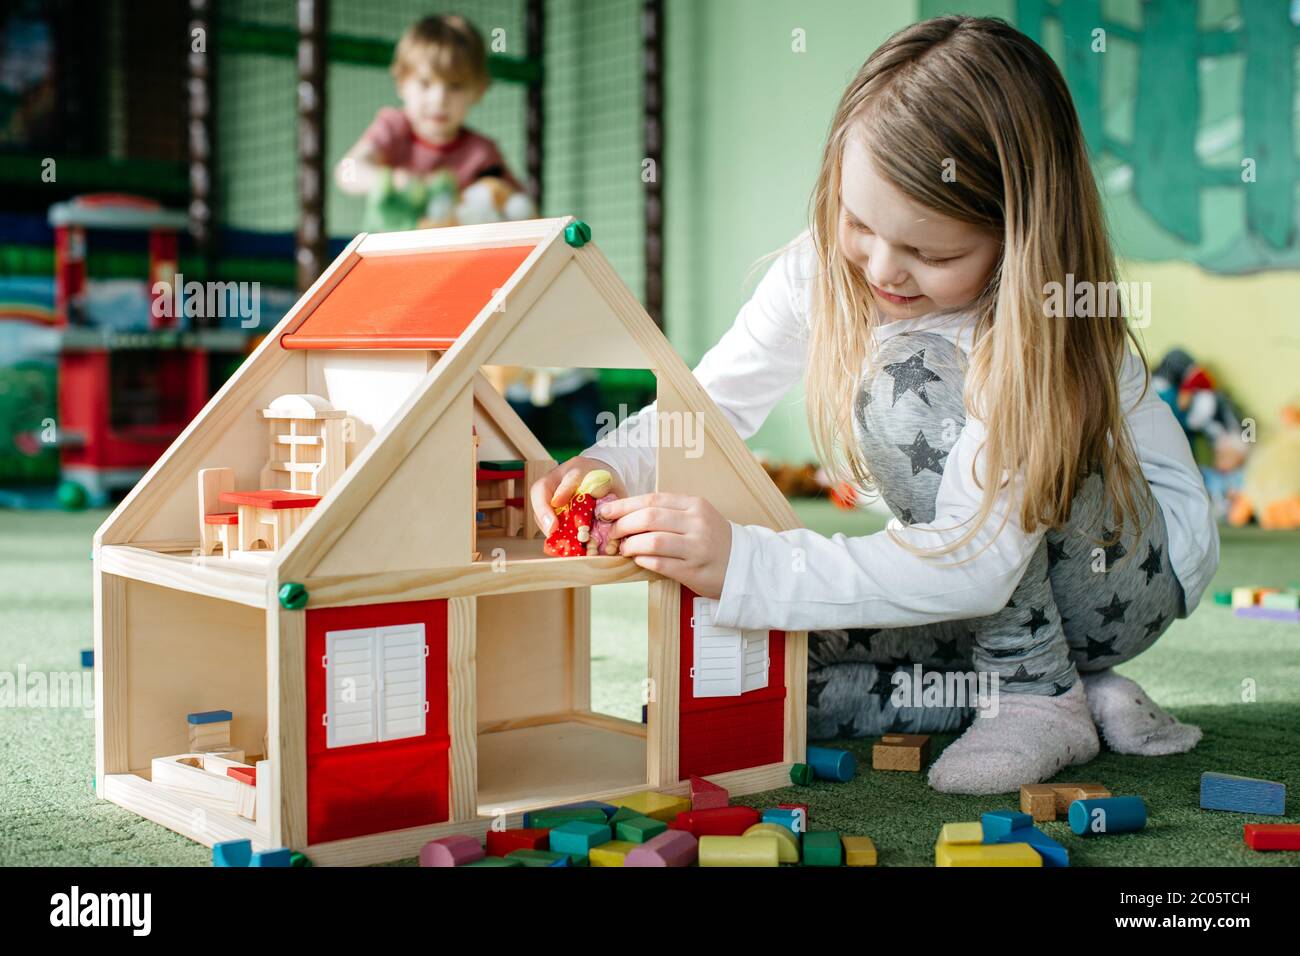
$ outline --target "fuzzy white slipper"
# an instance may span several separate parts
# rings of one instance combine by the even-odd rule
[[[963,735],[947,747],[931,767],[928,778],[931,786],[940,792],[970,794],[998,794],[1016,790],[1022,785],[1042,782],[1068,766],[1089,761],[1098,754],[1100,746],[1082,681],[1076,681],[1069,691],[1059,696],[1000,693],[996,717],[976,717]]]
[[[1109,669],[1081,675],[1087,690],[1088,703],[1093,719],[1110,748],[1117,753],[1156,756],[1187,752],[1194,748],[1203,735],[1199,727],[1182,723],[1155,704],[1137,683]]]

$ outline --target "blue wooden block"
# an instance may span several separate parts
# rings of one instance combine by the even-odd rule
[[[790,830],[797,838],[807,831],[807,822],[804,812],[800,809],[791,809],[771,808],[762,811],[761,822],[776,824]]]
[[[1201,776],[1200,806],[1204,809],[1222,810],[1271,815],[1285,815],[1286,789],[1283,783],[1205,771]]]
[[[93,649],[81,650],[81,666],[84,668],[89,668],[94,666],[94,653]]]
[[[233,715],[231,711],[227,710],[215,710],[213,711],[192,713],[187,715],[187,722],[191,725],[198,725],[222,721],[229,721],[233,720]]]
[[[571,821],[549,831],[549,845],[552,852],[568,854],[578,860],[586,860],[591,848],[611,841],[611,831],[608,825],[579,821]]]
[[[856,771],[856,761],[852,754],[846,751],[823,747],[807,746],[806,762],[818,778],[839,782],[846,782],[852,779]]]
[[[1020,831],[1033,826],[1032,815],[1016,811],[1008,810],[1000,810],[983,813],[981,820],[985,844],[993,844],[1002,842],[1019,842],[1014,840],[1010,841],[1003,841],[1003,837],[1015,831]]]
[[[249,865],[253,867],[283,867],[287,868],[291,866],[292,851],[286,848],[255,852]]]
[[[252,854],[251,841],[247,839],[241,839],[214,843],[213,848],[213,867],[249,867]]]
[[[1069,807],[1068,816],[1070,828],[1077,835],[1083,836],[1106,835],[1134,832],[1142,829],[1145,825],[1147,817],[1146,805],[1142,799],[1136,795],[1072,801]]]
[[[1031,825],[1008,831],[997,839],[990,840],[987,829],[985,831],[985,843],[1007,844],[1012,843],[1028,843],[1042,858],[1044,867],[1069,867],[1069,857],[1066,847]],[[986,819],[990,814],[984,814]]]
[[[544,813],[556,810],[589,809],[599,809],[604,813],[607,819],[611,818],[620,808],[597,800],[589,800],[557,806],[548,807],[537,811],[525,812],[523,819],[523,828],[532,828],[531,816],[533,812]]]

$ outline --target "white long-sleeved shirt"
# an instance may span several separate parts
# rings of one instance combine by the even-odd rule
[[[988,434],[983,423],[970,416],[947,456],[932,522],[907,526],[894,519],[886,531],[851,538],[839,532],[828,538],[803,528],[784,532],[732,522],[731,550],[715,621],[728,627],[800,630],[840,627],[897,627],[984,616],[1005,607],[1046,531],[1026,532],[1019,521],[1020,482],[1012,478],[996,496],[994,509],[971,542],[947,556],[918,556],[899,546],[888,531],[920,548],[931,549],[960,537],[980,508],[983,484],[975,479],[976,454]],[[694,370],[697,379],[744,439],[754,434],[782,395],[806,372],[812,285],[818,260],[806,232],[771,267],[732,325]],[[1166,520],[1170,563],[1183,588],[1187,614],[1196,606],[1218,564],[1218,534],[1211,503],[1183,432],[1168,407],[1145,383],[1141,361],[1130,353],[1122,372],[1121,396],[1141,467]],[[631,495],[654,490],[653,402],[583,453],[611,465]],[[887,323],[877,330],[876,343],[903,332],[926,331],[944,336],[967,352],[971,345],[971,317],[958,312]]]

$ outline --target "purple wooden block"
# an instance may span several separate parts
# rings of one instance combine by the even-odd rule
[[[419,855],[419,866],[424,867],[452,867],[466,864],[481,859],[485,856],[485,851],[477,839],[464,835],[455,835],[431,841],[422,848]]]
[[[624,867],[687,867],[695,863],[698,855],[698,839],[688,831],[667,830],[629,852],[624,861]]]
[[[1300,611],[1269,608],[1258,606],[1237,608],[1235,612],[1238,617],[1272,620],[1286,622],[1300,622]]]

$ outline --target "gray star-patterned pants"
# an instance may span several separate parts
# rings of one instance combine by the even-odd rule
[[[1103,477],[1095,474],[1085,481],[1073,504],[1069,524],[1048,532],[1005,608],[989,617],[905,628],[816,631],[809,634],[809,736],[816,739],[875,735],[886,732],[942,732],[956,730],[974,711],[968,707],[894,707],[892,674],[920,663],[925,671],[972,671],[999,675],[999,692],[1057,695],[1071,688],[1081,671],[1099,670],[1127,661],[1149,648],[1175,618],[1185,613],[1182,589],[1169,564],[1166,523],[1152,496],[1142,528],[1124,528],[1117,541],[1102,515]],[[908,524],[931,522],[947,455],[965,424],[963,393],[966,357],[954,344],[934,333],[904,333],[886,340],[872,371],[864,377],[855,405],[855,430],[885,502],[898,519]]]

